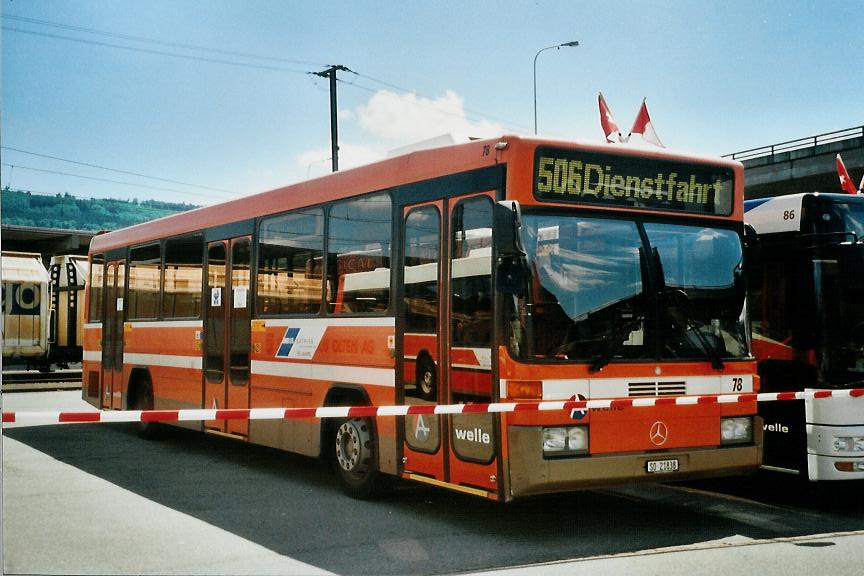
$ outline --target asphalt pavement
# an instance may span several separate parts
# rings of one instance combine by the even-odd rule
[[[155,487],[142,478],[139,486],[116,474],[102,477],[85,470],[103,470],[83,461],[79,467],[63,462],[36,448],[63,439],[55,433],[30,446],[4,435],[2,446],[3,480],[3,567],[6,574],[277,574],[376,573],[363,563],[351,565],[351,557],[339,562],[340,543],[353,529],[333,533],[334,543],[319,544],[329,530],[326,522],[308,523],[319,514],[313,507],[296,516],[299,525],[284,524],[285,539],[312,532],[322,551],[299,548],[307,563],[279,551],[288,548],[277,545],[279,528],[262,524],[274,522],[276,517],[263,510],[249,512],[248,526],[259,525],[259,533],[274,532],[266,539],[249,530],[231,530],[231,525],[208,522],[205,499],[193,502],[188,492],[177,493],[188,508],[174,505],[170,498],[150,498],[146,495],[171,493],[170,474],[159,478]],[[666,546],[527,565],[516,562],[491,562],[495,570],[462,572],[473,574],[567,575],[592,574],[724,575],[742,573],[764,576],[829,572],[832,576],[861,575],[864,564],[864,530],[848,530],[856,524],[854,518],[833,531],[773,538],[770,524],[787,522],[798,512],[777,507],[744,506],[733,513],[720,509],[739,505],[721,499],[714,505],[718,514],[739,516],[732,525],[748,535],[694,527],[696,535],[685,545]],[[459,573],[458,566],[421,538],[423,520],[408,508],[419,532],[402,527],[399,535],[380,534],[378,543],[369,550],[387,559],[387,573]],[[3,410],[78,410],[87,409],[75,395],[62,393],[4,394]],[[591,499],[608,503],[597,508],[573,507],[591,512],[619,501],[656,498],[645,510],[667,510],[663,497],[685,500],[688,494],[662,490],[624,489],[610,495],[598,494]],[[457,520],[443,520],[430,506],[451,501],[437,496],[440,492],[408,492],[402,496],[420,497],[431,522],[458,533],[465,530]],[[496,513],[495,505],[473,508],[485,518],[467,531],[482,541],[482,531],[495,535],[494,518],[524,518],[520,515]],[[525,524],[523,530],[543,534],[537,541],[561,539],[563,527]],[[140,461],[124,459],[122,444],[92,457],[127,465]],[[346,521],[364,516],[351,513],[353,501],[334,493],[333,500],[342,504]],[[390,514],[386,502],[359,508],[366,513]],[[305,469],[299,479],[316,483],[327,479]],[[63,437],[72,444],[93,438],[70,431]],[[657,531],[671,530],[674,523],[658,518]],[[691,495],[695,506],[704,507],[705,500],[699,493]],[[621,539],[629,538],[625,522],[621,521]],[[667,541],[660,533],[651,539],[656,543]],[[585,532],[573,531],[574,538],[587,538]],[[367,528],[359,523],[353,530],[363,532]],[[336,513],[337,508],[325,508],[328,515]],[[194,481],[205,483],[206,474]],[[622,549],[611,543],[608,550]]]

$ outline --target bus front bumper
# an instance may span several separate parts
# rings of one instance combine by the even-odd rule
[[[838,439],[844,439],[848,440],[864,438],[864,425],[848,425],[850,418],[841,424],[835,423],[831,425],[807,424],[807,444],[808,476],[811,481],[834,480],[864,480],[864,453],[860,450],[844,451],[834,446]]]
[[[661,482],[746,474],[755,471],[761,463],[762,453],[762,434],[761,425],[755,427],[754,444],[661,451],[545,459],[542,452],[542,427],[513,426],[509,428],[508,437],[509,445],[510,497],[519,497],[538,494],[592,488],[606,485],[639,482]],[[648,473],[648,461],[669,461],[676,460],[678,471]]]

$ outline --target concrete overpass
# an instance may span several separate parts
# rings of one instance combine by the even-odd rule
[[[72,230],[66,230],[36,227],[9,225],[4,224],[0,229],[0,244],[4,251],[37,252],[42,254],[43,262],[47,265],[52,256],[65,254],[86,255],[92,238],[96,233],[92,231]]]
[[[856,187],[864,174],[864,125],[852,128],[734,153],[725,157],[741,161],[745,168],[745,198],[750,199],[813,191],[841,193],[835,159],[837,153],[841,155]]]

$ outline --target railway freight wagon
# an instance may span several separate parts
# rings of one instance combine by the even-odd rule
[[[40,255],[35,253],[3,252],[2,257],[2,339],[2,354],[4,363],[11,360],[47,368],[47,356],[49,348],[49,329],[50,303],[49,276]]]
[[[82,354],[84,315],[84,291],[89,268],[86,256],[60,255],[52,257],[49,272],[51,287],[51,311],[50,340],[51,344],[48,354],[49,362],[63,364],[71,362],[80,362]]]

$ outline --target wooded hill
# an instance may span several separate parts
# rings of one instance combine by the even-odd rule
[[[155,200],[129,200],[94,198],[81,199],[68,194],[46,195],[35,194],[27,191],[13,190],[6,188],[0,192],[1,211],[0,216],[4,225],[13,225],[89,231],[113,230],[195,208],[193,204],[164,202]]]

